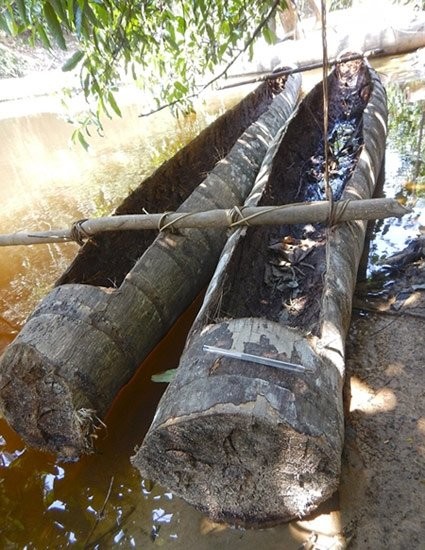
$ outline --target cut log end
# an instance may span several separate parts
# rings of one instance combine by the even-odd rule
[[[93,435],[96,429],[96,417],[93,410],[88,407],[74,407],[72,394],[65,380],[56,373],[54,368],[34,347],[24,344],[19,344],[6,351],[2,359],[2,372],[0,378],[0,399],[4,416],[12,428],[19,433],[27,444],[41,450],[57,454],[60,461],[75,461],[82,453],[89,454],[92,450]]]
[[[241,318],[205,326],[203,330],[192,335],[191,343],[184,352],[176,376],[163,396],[149,432],[133,459],[133,463],[143,475],[163,485],[215,520],[245,527],[264,527],[308,515],[332,494],[338,486],[343,434],[342,406],[338,397],[341,381],[339,373],[316,353],[313,344],[298,331],[263,319]],[[238,352],[254,353],[261,344],[264,353],[314,370],[301,373],[295,373],[234,358],[218,357],[203,350],[206,345],[223,346]]]
[[[143,475],[165,486],[216,521],[247,527],[263,527],[305,516],[330,497],[337,488],[340,465],[340,454],[330,445],[326,435],[312,436],[298,432],[288,425],[279,422],[265,398],[259,396],[255,402],[234,408],[234,412],[216,411],[172,419],[150,431],[142,445],[132,460],[133,465],[139,469]]]

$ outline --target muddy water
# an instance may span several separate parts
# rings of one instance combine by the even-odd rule
[[[6,548],[57,548],[71,546],[78,548],[148,548],[156,546],[187,549],[247,548],[293,549],[301,546],[329,548],[340,543],[340,511],[337,497],[330,501],[316,518],[271,529],[247,532],[214,525],[166,490],[141,479],[128,463],[135,445],[140,442],[151,421],[156,405],[165,386],[151,382],[150,375],[176,366],[186,333],[198,307],[196,302],[143,365],[133,382],[121,392],[107,419],[108,429],[98,433],[97,453],[74,464],[58,464],[53,457],[26,448],[20,439],[0,419],[0,546]],[[107,128],[107,140],[95,140],[89,156],[82,151],[68,149],[69,127],[55,116],[47,115],[0,120],[0,212],[0,233],[22,228],[42,229],[67,224],[75,219],[107,213],[157,164],[185,142],[216,114],[207,110],[202,116],[177,122],[165,113],[147,122],[137,117],[137,108],[128,109],[123,125]],[[403,246],[405,239],[417,235],[424,224],[425,177],[423,163],[418,172],[418,132],[409,131],[414,120],[417,129],[420,107],[418,102],[408,104],[400,91],[408,84],[410,97],[425,87],[425,69],[418,73],[413,56],[383,61],[378,68],[394,86],[392,118],[398,122],[391,132],[387,151],[385,194],[399,198],[415,208],[412,214],[401,221],[379,222],[374,231],[368,273],[376,272],[379,260],[385,264],[385,257]],[[1,249],[0,254],[0,347],[11,341],[28,314],[76,252],[76,244]],[[419,157],[423,158],[423,144]]]

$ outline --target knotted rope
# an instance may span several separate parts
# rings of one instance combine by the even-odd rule
[[[283,205],[279,206],[271,207],[264,211],[252,214],[246,217],[243,214],[243,209],[246,207],[242,207],[234,206],[230,211],[230,215],[231,221],[228,227],[233,228],[241,226],[250,226],[252,225],[248,222],[253,219],[268,213],[276,210],[283,209],[291,205]]]
[[[163,232],[167,230],[174,234],[179,234],[179,228],[174,227],[175,223],[190,216],[192,213],[184,213],[179,216],[174,220],[166,222],[166,216],[174,212],[164,212],[158,222],[158,226],[157,226],[159,233]]]
[[[81,226],[84,222],[88,221],[88,217],[77,221],[72,224],[70,231],[70,239],[74,241],[81,246],[83,245],[85,240],[90,238],[92,236]]]
[[[338,224],[342,221],[342,217],[347,208],[348,204],[350,203],[350,199],[346,199],[346,200],[335,202],[334,201],[330,202],[329,213],[326,222],[329,227],[332,227]]]

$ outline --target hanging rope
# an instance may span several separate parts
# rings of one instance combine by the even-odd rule
[[[328,78],[329,65],[328,61],[327,42],[327,31],[326,4],[326,0],[321,0],[322,41],[323,67],[323,130],[324,152],[324,171],[325,193],[330,205],[329,219],[330,221],[334,217],[332,213],[333,209],[333,197],[332,190],[329,179],[329,150],[328,137],[329,115],[329,101]]]

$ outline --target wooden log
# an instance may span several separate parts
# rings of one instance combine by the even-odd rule
[[[207,283],[213,272],[226,238],[226,231],[188,229],[176,234],[161,234],[140,258],[117,288],[74,284],[62,284],[49,293],[32,314],[16,339],[4,352],[0,366],[0,397],[2,409],[7,420],[29,445],[57,453],[62,459],[75,459],[82,453],[92,451],[95,430],[106,413],[120,388],[131,378],[138,366]],[[292,112],[299,93],[300,80],[291,77],[270,106],[242,135],[227,155],[185,201],[179,209],[184,212],[199,209],[225,208],[242,202],[252,187],[269,143]]]
[[[421,235],[421,236],[409,242],[405,249],[394,254],[380,262],[386,267],[395,270],[403,269],[408,265],[425,257],[425,235]]]
[[[290,282],[270,284],[265,281],[270,257],[278,265],[269,244],[297,240],[288,229],[241,228],[229,238],[205,297],[203,305],[192,327],[175,377],[165,392],[148,433],[132,460],[143,476],[156,481],[216,520],[248,527],[262,527],[310,514],[338,488],[344,430],[342,392],[344,377],[344,343],[351,315],[351,304],[358,265],[363,246],[366,222],[356,221],[338,225],[314,238],[312,229],[307,240],[315,242],[305,259],[290,265]],[[277,146],[265,159],[266,170],[261,170],[256,184],[246,204],[273,204],[272,200],[297,199],[300,185],[299,173],[303,172],[320,136],[320,119],[313,107],[321,104],[321,83],[305,100]],[[342,198],[360,199],[372,196],[384,155],[386,132],[386,95],[376,73],[369,69],[359,87],[368,86],[367,105],[362,110],[363,144],[353,172],[345,186]],[[204,351],[206,346],[271,358],[303,366],[305,371],[293,372]],[[286,317],[283,298],[293,282],[301,284],[307,282],[295,303],[292,318]],[[282,175],[286,174],[289,166],[295,173],[290,185],[282,185]],[[304,136],[303,156],[297,147]],[[330,94],[335,98],[334,83],[331,79]],[[314,256],[317,262],[308,266]],[[360,97],[353,89],[352,97]],[[293,166],[298,154],[298,166]]]
[[[188,228],[214,228],[262,225],[271,225],[326,222],[330,218],[335,224],[358,219],[368,220],[391,217],[400,217],[411,211],[394,199],[379,198],[337,203],[333,203],[334,212],[330,213],[330,203],[326,201],[320,201],[271,207],[252,207],[221,210],[215,209],[203,212],[183,213],[171,213],[119,216],[120,217],[105,217],[82,221],[77,227],[80,236],[86,239],[98,234],[110,231],[129,231],[134,230],[166,228],[170,230]],[[20,232],[0,235],[0,246],[44,244],[55,242],[67,242],[75,240],[74,228],[52,230],[40,232]]]

